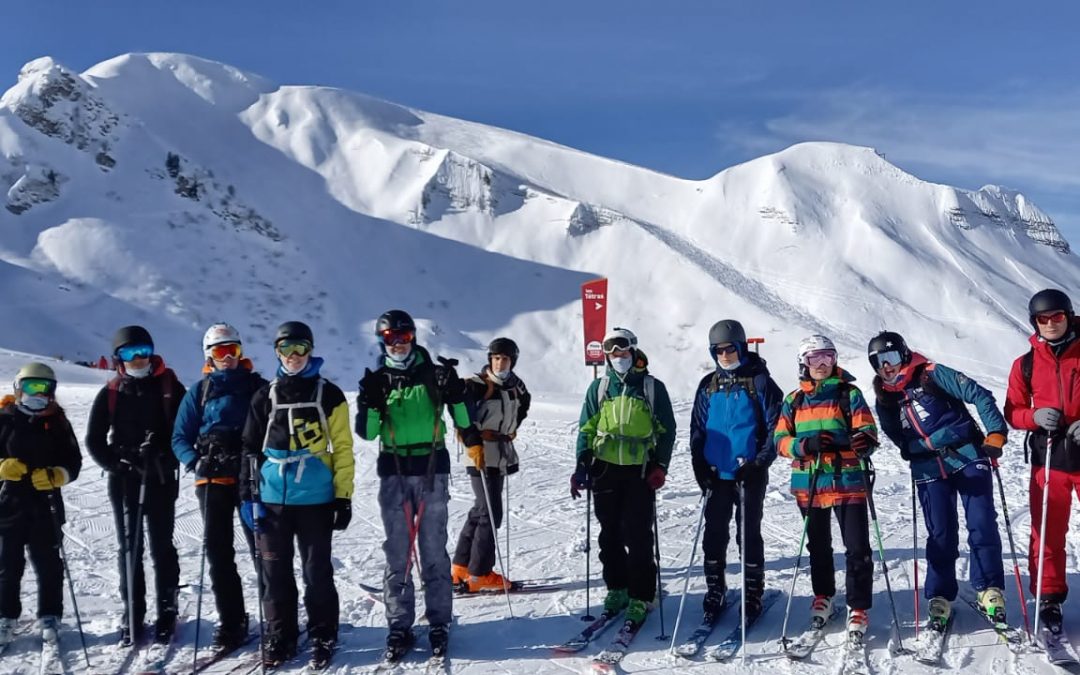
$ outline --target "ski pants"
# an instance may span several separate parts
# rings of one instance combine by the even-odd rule
[[[769,477],[767,469],[748,471],[742,485],[733,480],[713,480],[711,497],[706,501],[704,516],[705,521],[702,546],[706,566],[718,573],[712,574],[706,573],[707,582],[719,583],[719,588],[714,589],[710,583],[709,591],[722,594],[726,588],[723,577],[730,538],[730,522],[734,512],[737,546],[741,546],[741,518],[740,487],[744,493],[746,529],[746,546],[745,557],[747,582],[755,590],[763,589],[764,573],[764,547],[761,529],[764,499]],[[740,556],[745,554],[740,548]]]
[[[178,496],[178,482],[170,476],[163,483],[151,473],[147,477],[143,513],[142,533],[148,541],[150,556],[153,564],[158,618],[176,613],[177,591],[179,583],[179,567],[177,551],[173,542],[175,518],[175,503]],[[137,527],[136,514],[139,508],[140,477],[138,473],[114,474],[109,477],[108,490],[113,509],[119,547],[120,594],[125,604],[125,621],[127,616],[127,551],[133,540],[134,612],[137,625],[144,620],[146,611],[146,592],[143,559],[143,537],[134,538]]]
[[[865,500],[822,508],[801,509],[805,518],[809,510],[809,518],[807,526],[807,545],[810,561],[812,588],[815,595],[833,596],[836,592],[835,574],[832,543],[831,512],[835,513],[845,548],[846,597],[848,607],[852,609],[868,609],[872,606],[873,592],[873,568],[869,529],[868,509]]]
[[[650,602],[656,598],[656,570],[653,547],[653,519],[655,494],[643,480],[640,466],[621,466],[603,463],[601,471],[593,478],[593,498],[596,517],[600,524],[599,553],[605,584],[608,589],[626,589],[630,598]]]
[[[453,559],[454,564],[467,566],[470,574],[479,577],[491,573],[496,561],[496,532],[492,529],[491,520],[496,528],[500,527],[503,516],[502,489],[504,478],[498,471],[486,471],[484,478],[478,475],[469,477],[475,497],[474,503],[468,514],[459,536]],[[492,513],[489,518],[486,500],[490,500]],[[485,479],[487,484],[487,499],[484,494],[484,483]]]
[[[258,525],[257,543],[262,561],[263,581],[262,601],[267,636],[295,644],[298,637],[298,592],[293,568],[294,552],[298,547],[305,590],[304,602],[307,612],[309,637],[330,640],[337,640],[339,619],[339,600],[334,581],[331,551],[333,503],[310,505],[264,504],[264,516]]]
[[[35,571],[38,587],[38,616],[62,616],[62,597],[63,571],[54,525],[50,514],[37,511],[27,514],[0,530],[0,615],[4,618],[17,619],[21,613],[20,585],[25,567],[24,549],[28,550],[31,563]]]
[[[389,476],[381,478],[378,498],[385,535],[383,547],[386,564],[384,574],[384,594],[387,622],[390,629],[409,629],[415,621],[415,599],[411,568],[418,568],[424,592],[428,625],[449,624],[452,618],[452,589],[449,557],[447,553],[448,493],[448,474],[436,474],[430,480],[425,476]],[[418,552],[419,560],[412,559],[414,550]]]
[[[239,508],[239,493],[236,485],[211,483],[197,486],[196,492],[204,518],[204,535],[209,573],[219,619],[219,625],[233,627],[243,623],[245,615],[242,581],[237,569],[234,542],[235,523],[240,520],[234,517]],[[252,532],[241,522],[241,529],[247,542],[250,555],[254,558],[254,538]]]
[[[969,572],[971,585],[977,592],[992,586],[1004,590],[1004,573],[1001,542],[995,509],[993,475],[988,461],[982,460],[969,464],[948,477],[916,485],[927,533],[925,553],[928,567],[924,592],[924,598],[942,597],[952,602],[957,596],[956,562],[959,557],[959,528],[957,504],[958,495],[964,508],[970,554]]]
[[[1051,469],[1049,483],[1045,482],[1045,467],[1033,465],[1030,484],[1029,503],[1031,518],[1031,532],[1029,548],[1029,565],[1030,591],[1032,595],[1036,594],[1039,569],[1040,532],[1043,494],[1047,491],[1047,518],[1045,538],[1045,549],[1042,565],[1043,583],[1042,602],[1063,602],[1069,593],[1066,578],[1066,542],[1072,505],[1072,496],[1075,491],[1080,498],[1080,472],[1074,473]]]

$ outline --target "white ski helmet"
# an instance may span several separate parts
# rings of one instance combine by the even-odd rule
[[[208,328],[203,338],[203,346],[204,356],[209,359],[211,356],[210,350],[213,346],[221,344],[232,343],[242,344],[241,338],[237,329],[226,323],[216,323]]]
[[[800,341],[798,349],[798,361],[800,365],[804,365],[803,360],[806,355],[813,352],[832,350],[835,354],[836,350],[834,343],[828,337],[816,334],[807,337]]]
[[[605,354],[610,354],[615,348],[622,349],[632,349],[636,348],[638,343],[636,335],[628,329],[618,327],[614,327],[604,336],[602,345]]]

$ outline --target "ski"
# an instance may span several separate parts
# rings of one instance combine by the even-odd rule
[[[743,645],[742,639],[741,620],[740,616],[740,624],[735,626],[729,634],[719,643],[710,649],[706,654],[706,658],[715,661],[724,661],[730,658],[741,649]],[[756,615],[747,617],[746,624],[747,633],[761,616],[765,614],[780,596],[780,591],[771,588],[763,594],[761,611]]]
[[[428,658],[424,667],[424,671],[426,675],[442,675],[450,672],[450,663],[447,655],[445,653],[440,655],[433,655]]]
[[[842,662],[840,671],[841,675],[871,675],[863,634],[856,632],[849,632],[841,656]]]
[[[59,646],[58,638],[55,640],[42,640],[39,667],[39,675],[61,675],[66,672],[63,662]]]
[[[207,669],[233,654],[247,645],[258,637],[255,635],[249,634],[247,638],[241,643],[230,649],[215,649],[212,653],[197,659],[194,664],[193,669],[194,674]]]
[[[823,618],[816,618],[812,619],[810,627],[784,649],[785,655],[791,660],[803,660],[809,657],[824,636],[831,622],[841,613],[842,603],[834,602],[829,615]]]
[[[936,627],[928,622],[926,626],[921,633],[915,645],[915,661],[930,665],[936,665],[940,662],[948,635],[951,629],[953,617],[951,613],[949,619],[944,626]]]
[[[978,603],[962,594],[961,597],[972,609],[979,616],[996,632],[1002,642],[1006,644],[1011,651],[1020,652],[1023,648],[1023,632],[1016,628],[1004,623],[996,621],[986,614]]]
[[[621,614],[621,610],[614,613],[602,612],[599,616],[577,635],[563,643],[555,647],[555,652],[566,654],[579,652],[585,648],[593,638],[606,628],[615,618]]]
[[[535,581],[511,581],[509,590],[508,592],[512,594],[523,593],[535,593],[552,592],[561,590],[562,585]],[[491,596],[501,595],[505,592],[499,589],[495,589],[476,591],[469,591],[466,586],[463,584],[455,587],[454,592],[455,596],[460,597]]]
[[[592,672],[601,674],[614,673],[616,664],[620,662],[629,649],[631,642],[640,630],[644,623],[644,618],[641,622],[625,621],[622,627],[614,637],[609,645],[592,659]]]
[[[725,595],[723,604],[716,613],[705,616],[700,624],[684,642],[677,647],[674,652],[677,656],[689,659],[695,656],[712,633],[721,616],[727,608],[735,604],[735,599],[739,595],[733,590],[728,590]]]
[[[1039,642],[1045,653],[1046,660],[1053,665],[1065,667],[1080,665],[1080,661],[1062,626],[1051,627],[1044,624],[1040,626]]]

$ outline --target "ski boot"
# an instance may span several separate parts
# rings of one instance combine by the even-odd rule
[[[811,606],[811,627],[814,629],[819,629],[827,623],[833,611],[833,597],[824,595],[816,595],[813,600]]]
[[[930,598],[928,610],[928,629],[941,633],[945,632],[951,618],[952,611],[951,602],[941,596]]]
[[[447,624],[432,624],[429,629],[429,639],[432,655],[438,657],[446,654],[448,647],[448,637],[449,629]]]
[[[994,587],[990,587],[980,591],[977,595],[977,603],[984,614],[992,621],[997,624],[1007,624],[1005,601],[1002,590]]]
[[[51,643],[55,644],[58,640],[58,632],[60,625],[60,618],[53,615],[48,615],[38,618],[38,625],[41,631],[41,636],[43,643]]]

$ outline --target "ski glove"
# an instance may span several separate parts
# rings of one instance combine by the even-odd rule
[[[344,498],[336,498],[333,504],[333,519],[332,530],[344,531],[348,526],[352,517],[351,500]]]
[[[1033,418],[1036,425],[1050,433],[1054,433],[1060,430],[1062,423],[1062,411],[1052,408],[1039,408],[1034,411]]]
[[[0,480],[13,481],[19,481],[27,474],[28,470],[27,466],[22,462],[15,458],[5,458],[0,463]]]
[[[263,517],[264,513],[262,503],[251,500],[246,500],[241,503],[240,513],[241,519],[248,529],[255,533],[256,527]]]
[[[384,412],[389,394],[390,383],[388,377],[365,368],[364,376],[359,383],[358,403],[362,406],[380,412]]]
[[[657,465],[653,465],[651,469],[647,470],[645,480],[650,489],[654,491],[658,490],[664,485],[666,477],[666,470],[661,466]]]
[[[579,463],[576,468],[575,473],[571,476],[570,483],[570,494],[573,499],[580,498],[582,490],[590,490],[592,486],[592,479],[587,466]]]
[[[982,445],[982,451],[987,457],[995,460],[1000,458],[1003,453],[1003,448],[1006,442],[1007,438],[1005,434],[1000,432],[992,432],[986,436]]]
[[[1080,420],[1072,422],[1068,428],[1066,435],[1071,440],[1074,445],[1080,445]]]
[[[472,460],[473,466],[479,471],[485,469],[484,452],[484,445],[472,445],[467,448],[466,451],[467,456]]]
[[[802,439],[800,443],[802,454],[806,457],[812,457],[822,453],[833,451],[835,448],[833,434],[827,431],[820,431],[815,435]]]
[[[850,442],[851,450],[860,458],[865,458],[870,455],[874,447],[874,441],[872,437],[865,432],[859,431],[851,435]]]
[[[60,487],[67,483],[69,479],[69,473],[62,467],[54,467],[50,468],[39,468],[31,472],[31,481],[35,489],[42,491],[50,491]]]
[[[736,481],[744,482],[754,474],[762,470],[767,470],[768,464],[762,455],[756,455],[754,458],[747,461],[743,461],[736,470],[734,475]]]
[[[139,457],[145,462],[154,458],[158,455],[160,450],[154,442],[154,433],[151,432],[147,434],[146,438],[139,447],[138,452]]]

